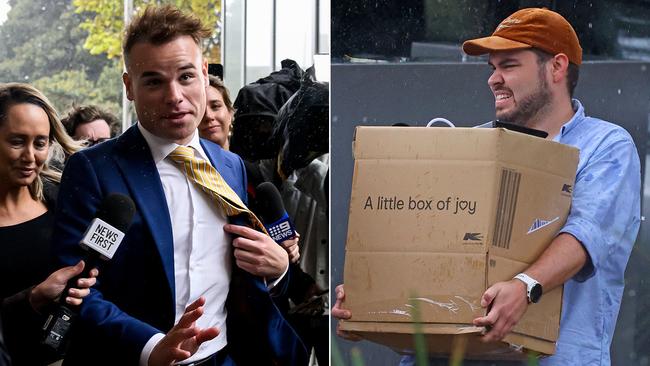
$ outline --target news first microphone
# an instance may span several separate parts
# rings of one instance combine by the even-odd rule
[[[256,187],[256,197],[258,204],[258,212],[261,220],[272,239],[278,243],[296,236],[296,230],[286,211],[280,194],[276,187],[271,182],[263,182]]]
[[[123,194],[113,193],[105,197],[98,209],[95,216],[80,242],[80,246],[87,251],[84,257],[85,265],[83,273],[69,280],[54,309],[49,315],[43,327],[44,333],[42,343],[49,347],[58,354],[64,350],[67,342],[67,335],[77,315],[78,308],[65,304],[64,300],[70,288],[75,288],[78,278],[87,278],[91,269],[99,264],[100,259],[106,261],[111,259],[117,250],[131,224],[135,210],[135,205],[131,198]]]

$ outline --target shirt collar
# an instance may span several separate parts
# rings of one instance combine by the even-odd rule
[[[155,135],[150,132],[138,121],[137,126],[142,134],[150,149],[155,164],[157,164],[164,159],[180,145],[168,140]],[[191,140],[184,146],[192,147],[198,155],[198,156],[205,160],[209,160],[200,143],[199,135],[195,129]]]
[[[572,118],[566,123],[561,127],[560,133],[553,138],[553,141],[559,142],[564,135],[568,133],[572,129],[573,129],[578,122],[579,121],[585,118],[584,108],[579,100],[575,99],[572,99],[572,107],[575,112]]]

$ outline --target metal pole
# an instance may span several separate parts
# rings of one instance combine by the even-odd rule
[[[316,0],[315,3],[315,50],[314,54],[320,54],[320,28],[320,0]]]
[[[129,128],[132,124],[131,118],[131,114],[129,111],[129,100],[127,99],[126,90],[125,86],[123,84],[122,99],[122,132]],[[131,16],[133,12],[133,5],[132,0],[124,0],[124,22],[125,26],[130,22]],[[126,72],[125,64],[123,64],[123,71]]]
[[[277,44],[276,39],[276,33],[277,21],[276,23],[277,17],[277,0],[273,0],[272,21],[272,58],[271,71],[277,70],[276,69],[276,48]],[[280,67],[278,67],[279,71]]]

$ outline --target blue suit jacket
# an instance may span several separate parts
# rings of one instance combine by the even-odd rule
[[[130,196],[136,204],[136,212],[131,226],[112,260],[101,264],[99,281],[84,300],[65,365],[137,365],[142,348],[152,335],[159,332],[165,333],[174,325],[175,295],[172,230],[165,197],[159,175],[147,144],[137,127],[133,126],[119,137],[73,155],[67,163],[60,187],[53,246],[59,257],[66,265],[75,264],[84,253],[78,244],[104,197],[111,193],[120,193]],[[308,360],[305,348],[273,303],[268,291],[262,280],[243,271],[233,265],[233,274],[227,304],[228,315],[227,321],[229,353],[238,365],[306,365]],[[246,202],[246,177],[243,162],[238,156],[223,150],[218,145],[202,139],[201,144],[212,163],[232,189]]]

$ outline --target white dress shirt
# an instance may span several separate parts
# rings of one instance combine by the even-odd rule
[[[200,328],[217,327],[220,332],[216,338],[202,344],[196,353],[181,363],[188,363],[210,356],[227,345],[226,314],[225,304],[228,293],[231,275],[232,241],[230,235],[224,232],[223,225],[227,223],[227,218],[210,197],[187,178],[177,164],[167,156],[179,145],[153,135],[138,123],[138,127],[149,146],[161,180],[170,216],[173,236],[175,293],[175,325],[185,312],[185,308],[201,296],[205,297],[204,313],[196,322],[196,326]],[[152,350],[165,335],[160,333],[153,336],[147,343],[141,352],[140,365],[146,366]],[[196,131],[187,146],[194,149],[196,157],[210,162],[200,144]]]

